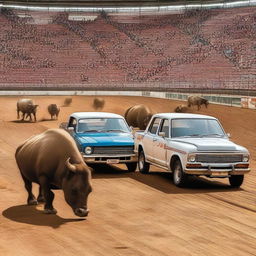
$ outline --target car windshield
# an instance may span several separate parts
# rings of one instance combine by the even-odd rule
[[[129,129],[124,119],[120,118],[86,118],[84,119],[80,119],[78,122],[78,127],[77,132],[81,133],[98,132],[129,132]]]
[[[222,128],[217,120],[213,119],[173,119],[172,122],[171,131],[172,137],[223,137],[226,135],[225,134]]]

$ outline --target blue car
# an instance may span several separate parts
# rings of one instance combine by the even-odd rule
[[[86,163],[95,164],[101,163],[114,164],[125,163],[129,172],[135,172],[137,165],[137,158],[134,151],[134,139],[131,130],[122,116],[113,113],[97,112],[76,112],[71,115],[68,122],[65,126],[66,129],[74,139]]]

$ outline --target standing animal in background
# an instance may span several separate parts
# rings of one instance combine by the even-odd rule
[[[105,104],[105,100],[102,98],[95,98],[93,102],[93,107],[96,111],[98,109],[103,109],[103,108]]]
[[[68,98],[65,98],[64,102],[64,106],[69,106],[72,102],[72,98],[70,97],[66,97]]]
[[[60,113],[60,108],[55,104],[50,104],[48,107],[48,111],[51,116],[51,120],[52,119],[55,117],[57,119],[58,119],[59,111]]]
[[[201,107],[201,105],[205,105],[206,109],[209,103],[207,99],[197,96],[189,96],[187,100],[188,104],[188,107],[190,107],[194,105],[197,105],[198,109],[198,111]]]
[[[53,214],[57,213],[52,204],[54,198],[54,194],[50,189],[62,189],[64,192],[64,196],[66,201],[71,207],[76,215],[80,217],[88,216],[87,202],[88,196],[92,189],[91,186],[91,171],[84,161],[72,137],[65,131],[61,129],[49,129],[41,134],[31,137],[18,147],[16,151],[15,157],[28,194],[27,205],[34,205],[45,200],[44,213]],[[32,182],[36,183],[40,185],[38,198],[36,199],[32,192]]]
[[[188,107],[184,105],[181,105],[177,106],[174,110],[174,112],[179,113],[184,113],[188,112]]]
[[[30,117],[30,121],[32,121],[32,115],[34,116],[34,120],[36,123],[36,113],[38,105],[35,105],[33,101],[34,100],[28,99],[19,99],[17,103],[17,118],[19,119],[20,117],[19,112],[22,112],[22,120],[23,122],[24,118]]]
[[[124,116],[129,126],[137,127],[142,130],[145,130],[153,114],[152,112],[147,106],[143,105],[136,105],[127,109]]]

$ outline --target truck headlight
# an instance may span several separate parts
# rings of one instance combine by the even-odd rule
[[[249,155],[243,155],[243,162],[248,162],[249,160]]]
[[[196,160],[196,155],[195,154],[191,154],[189,155],[188,156],[188,162],[195,162]]]
[[[89,146],[85,148],[85,154],[89,155],[92,154],[93,151],[91,147],[90,148]]]

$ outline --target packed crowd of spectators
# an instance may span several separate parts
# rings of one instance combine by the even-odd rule
[[[170,73],[173,67],[204,63],[207,59],[211,58],[213,52],[216,52],[229,61],[235,67],[242,70],[249,70],[255,64],[255,60],[244,53],[244,59],[240,57],[248,47],[248,41],[255,41],[256,29],[256,18],[254,14],[232,17],[229,24],[222,24],[221,29],[204,34],[204,23],[217,14],[210,10],[188,10],[183,13],[147,16],[141,16],[141,22],[133,22],[128,16],[125,22],[120,22],[112,16],[103,11],[97,14],[98,18],[94,20],[82,20],[78,21],[70,20],[68,13],[59,13],[54,16],[50,24],[45,29],[34,24],[32,16],[19,17],[12,10],[2,8],[1,15],[7,20],[9,28],[0,33],[0,54],[4,56],[0,68],[29,68],[33,71],[43,69],[49,69],[53,73],[58,73],[58,63],[61,59],[62,50],[68,48],[73,51],[72,46],[77,39],[88,44],[98,57],[89,62],[84,59],[83,65],[72,68],[77,69],[76,73],[80,82],[85,84],[97,80],[97,73],[99,69],[115,67],[115,70],[120,70],[120,75],[113,72],[113,79],[122,83],[127,82],[141,83],[155,81],[161,81],[161,75]],[[34,45],[38,45],[42,48],[59,53],[58,60],[35,54]],[[180,45],[173,51],[169,44],[174,37]],[[58,25],[60,29],[55,31],[48,28]],[[67,70],[72,71],[67,62],[64,66]],[[255,52],[256,46],[248,51],[248,53]],[[103,23],[107,30],[103,32],[102,25]],[[39,78],[45,83],[49,79]],[[125,81],[121,75],[125,73]],[[105,79],[98,75],[99,79]],[[76,38],[71,37],[72,33]],[[238,43],[236,39],[240,39]]]

